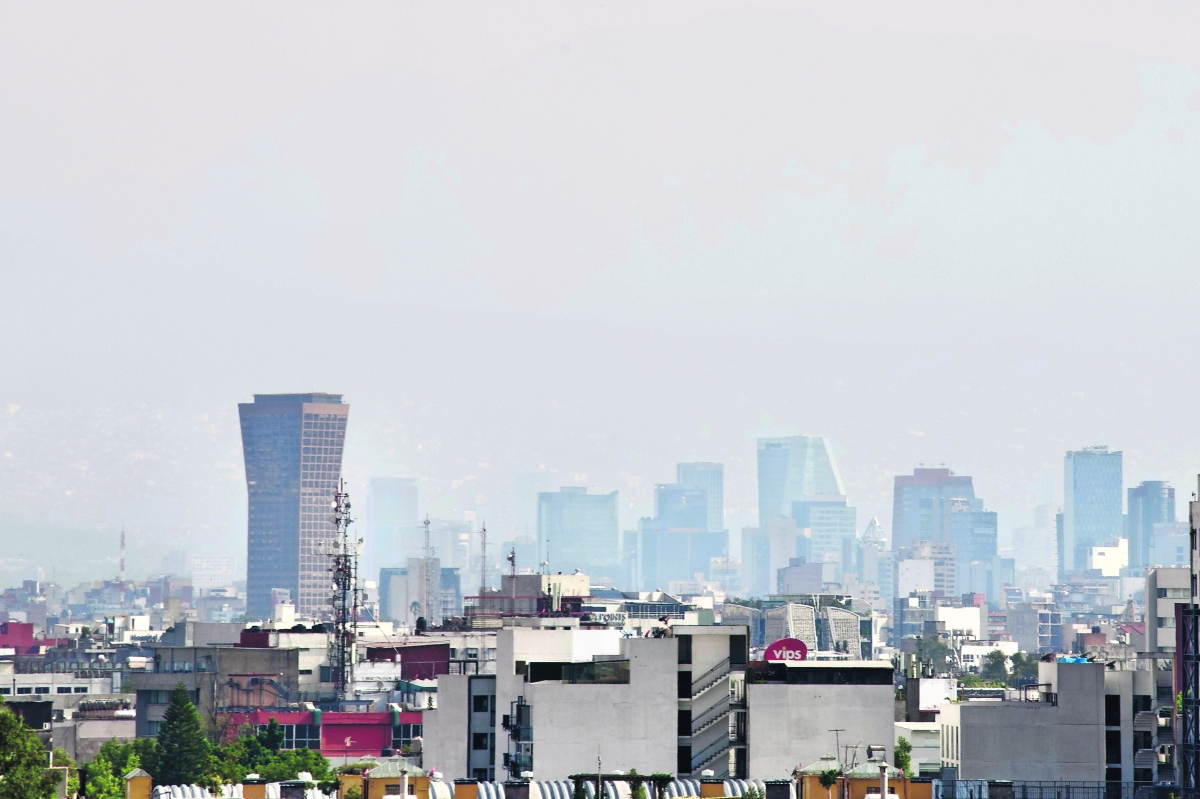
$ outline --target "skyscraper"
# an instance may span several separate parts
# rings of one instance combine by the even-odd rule
[[[1064,574],[1087,569],[1089,549],[1124,534],[1122,507],[1122,452],[1108,452],[1107,446],[1096,446],[1066,453],[1064,460],[1064,493],[1062,554],[1064,559],[1061,568]]]
[[[794,502],[846,496],[828,442],[822,437],[792,436],[779,438],[760,438],[757,443],[758,496],[759,502],[759,526],[765,528],[770,519],[789,518]]]
[[[944,529],[949,519],[949,509],[955,500],[975,501],[972,477],[955,474],[948,468],[916,468],[912,475],[897,475],[894,479],[893,528],[892,544],[894,549],[911,546],[916,540],[949,541],[949,529]]]
[[[328,548],[335,532],[330,511],[338,484],[349,408],[339,395],[314,393],[310,394],[254,395],[254,402],[239,404],[248,494],[247,613],[253,617],[266,618],[272,611],[272,589],[287,590],[300,615],[319,615],[329,608],[330,589]]]
[[[655,487],[655,518],[641,520],[639,530],[642,571],[641,584],[646,587],[667,590],[670,581],[691,581],[699,574],[704,579],[709,578],[711,561],[726,554],[727,533],[723,530],[712,532],[707,529],[711,519],[711,509],[705,489],[676,484],[660,484]]]
[[[591,575],[618,576],[619,534],[616,491],[606,494],[588,494],[585,487],[562,487],[559,492],[546,492],[538,494],[538,531],[542,559],[548,563],[548,570],[569,572],[579,569]]]
[[[1152,563],[1150,555],[1152,548],[1155,524],[1176,522],[1175,503],[1175,489],[1162,481],[1144,481],[1140,485],[1127,490],[1127,507],[1126,524],[1131,568],[1138,569],[1153,565],[1173,565],[1170,563],[1160,564]]]
[[[680,486],[703,489],[707,497],[707,531],[712,532],[720,532],[725,529],[723,496],[724,492],[724,467],[721,463],[697,462],[677,464],[677,478],[676,483]]]
[[[415,480],[407,478],[389,477],[370,478],[366,500],[366,540],[374,555],[375,565],[382,567],[395,567],[410,557],[423,557],[421,528],[418,516],[418,487]]]

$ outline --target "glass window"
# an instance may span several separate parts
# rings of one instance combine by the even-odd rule
[[[56,689],[56,693],[61,694],[69,694],[73,691],[70,686],[58,686]]]

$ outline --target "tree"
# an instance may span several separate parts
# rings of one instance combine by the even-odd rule
[[[49,799],[55,794],[55,786],[62,777],[61,773],[47,768],[48,762],[45,748],[34,733],[26,727],[18,716],[0,705],[0,795],[0,799]]]
[[[818,773],[818,779],[821,786],[826,788],[828,799],[831,799],[831,788],[836,785],[840,774],[840,770],[836,768],[831,768]]]
[[[984,656],[984,661],[981,674],[984,679],[991,682],[1004,682],[1008,679],[1007,658],[1001,651],[996,649]]]
[[[911,776],[911,762],[912,744],[904,736],[900,736],[894,750],[894,766],[898,769],[906,776]]]
[[[1036,658],[1026,656],[1019,652],[1011,656],[1012,670],[1010,677],[1010,683],[1015,686],[1032,682],[1036,682],[1038,675],[1038,662]]]
[[[123,779],[117,776],[114,772],[113,766],[101,751],[86,767],[86,792],[88,799],[123,799],[124,795]]]
[[[259,732],[257,735],[258,742],[266,749],[273,753],[278,754],[285,740],[285,734],[283,729],[274,717],[270,718],[266,729]]]
[[[157,740],[153,738],[140,738],[124,743],[111,739],[104,743],[99,751],[111,765],[113,774],[123,781],[125,775],[136,768],[141,768],[153,776],[157,771]]]
[[[156,784],[167,785],[185,785],[196,784],[210,772],[210,747],[203,731],[199,714],[190,699],[184,685],[180,681],[172,692],[171,699],[158,735],[158,773],[154,775]]]
[[[79,773],[76,762],[71,759],[64,749],[60,747],[53,750],[52,755],[52,766],[67,769],[67,783],[66,796],[73,797],[79,793]]]

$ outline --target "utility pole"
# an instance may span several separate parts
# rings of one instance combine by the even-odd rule
[[[840,732],[845,731],[844,727],[839,729],[832,729],[828,731],[835,733],[835,757],[838,757],[841,751],[840,746]],[[841,761],[839,757],[839,766],[841,765]]]

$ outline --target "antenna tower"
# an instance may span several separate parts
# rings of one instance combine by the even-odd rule
[[[332,506],[333,513],[331,519],[336,528],[330,551],[332,581],[334,594],[332,598],[334,631],[329,643],[329,658],[332,682],[339,699],[351,698],[353,687],[353,673],[356,656],[357,620],[360,597],[357,580],[358,557],[363,541],[351,539],[348,528],[353,521],[350,514],[351,505],[343,480],[339,484]]]
[[[433,625],[432,602],[435,596],[433,585],[433,571],[432,560],[434,551],[430,544],[430,521],[427,515],[424,524],[424,568],[425,572],[424,589],[424,595],[422,605],[427,629]]]
[[[120,548],[119,571],[121,606],[123,610],[125,604],[125,550],[126,546],[125,535],[125,529],[122,525],[120,536]]]
[[[481,530],[481,548],[480,567],[481,571],[480,594],[482,595],[483,591],[487,586],[487,540],[486,521],[484,521]]]

